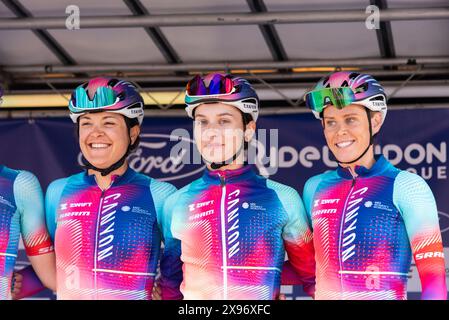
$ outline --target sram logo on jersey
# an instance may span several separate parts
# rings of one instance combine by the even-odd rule
[[[430,252],[420,253],[415,255],[415,260],[421,260],[429,258],[444,258],[444,253],[440,251],[436,251],[434,252]]]

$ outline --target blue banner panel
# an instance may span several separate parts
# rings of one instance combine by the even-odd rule
[[[382,153],[398,168],[415,172],[425,179],[433,191],[437,202],[446,254],[449,247],[449,206],[447,168],[449,129],[449,109],[411,109],[389,111],[387,118],[377,139],[376,153]],[[321,125],[312,114],[297,114],[262,116],[258,122],[258,151],[264,151],[256,155],[256,166],[261,174],[293,187],[301,194],[305,181],[312,176],[336,167],[323,136]],[[80,171],[80,153],[73,123],[67,118],[40,118],[36,119],[0,119],[0,143],[2,147],[0,162],[12,168],[28,170],[37,175],[44,189],[54,180]],[[146,117],[142,126],[141,143],[137,151],[129,157],[129,164],[136,170],[155,178],[170,182],[179,188],[189,183],[200,176],[205,167],[200,161],[192,139],[192,121],[188,118],[152,118]],[[420,283],[416,269],[413,264],[410,274],[408,289],[412,298],[419,297]],[[304,297],[299,287],[286,286],[281,289],[290,300]],[[20,259],[19,264],[25,264],[26,260]],[[51,297],[50,293],[46,292],[43,297]],[[185,163],[186,159],[190,159],[190,163]],[[250,159],[254,158],[250,151]]]

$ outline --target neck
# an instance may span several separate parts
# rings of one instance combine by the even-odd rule
[[[98,186],[99,186],[101,190],[105,190],[108,189],[111,184],[113,176],[117,175],[121,176],[122,175],[127,171],[128,165],[126,161],[125,162],[120,168],[119,168],[113,171],[109,174],[106,176],[102,176],[101,173],[95,170],[91,169],[88,170],[88,175],[94,175]]]
[[[374,155],[374,149],[372,144],[371,146],[364,156],[362,158],[355,162],[350,164],[341,164],[341,167],[349,169],[353,175],[356,175],[355,171],[355,167],[358,166],[362,166],[370,170],[373,165],[374,165],[376,161]]]
[[[244,165],[244,152],[240,152],[242,153],[231,163],[223,166],[218,169],[216,169],[217,171],[232,170],[236,170],[242,168]],[[211,164],[209,163],[208,162],[207,167],[208,169],[212,171],[216,171],[215,170],[211,168]]]

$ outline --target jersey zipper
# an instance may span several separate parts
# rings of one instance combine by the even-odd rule
[[[226,237],[226,213],[225,209],[226,189],[226,182],[225,177],[218,173],[220,179],[220,183],[222,191],[220,206],[221,231],[222,235],[221,236],[222,247],[223,281],[223,299],[226,300],[228,299],[228,290],[227,285],[228,287],[227,270],[227,260]]]
[[[95,298],[98,300],[97,276],[97,272],[98,266],[97,267],[98,250],[98,239],[100,223],[101,219],[101,215],[103,204],[104,198],[107,190],[109,190],[113,183],[112,179],[111,182],[109,186],[105,189],[104,190],[100,188],[101,190],[100,202],[99,207],[97,214],[96,221],[95,241],[94,258],[94,282]],[[95,180],[96,182],[96,177]],[[98,182],[97,185],[98,187]]]
[[[341,253],[342,239],[343,226],[344,224],[345,217],[346,216],[342,216],[339,235],[339,245],[338,254],[340,271],[343,271],[343,265]],[[352,177],[352,181],[350,190],[346,197],[345,204],[343,210],[343,215],[346,213],[348,202],[353,191],[356,183],[356,180],[357,176],[353,174],[353,172],[349,169],[351,173]],[[342,295],[344,292],[344,282],[343,280],[344,274],[341,274],[340,277],[341,289]],[[343,298],[343,296],[340,297]]]

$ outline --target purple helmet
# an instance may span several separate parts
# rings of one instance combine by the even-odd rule
[[[201,104],[206,103],[221,102],[235,107],[244,113],[250,114],[253,120],[257,121],[259,110],[259,99],[256,92],[248,81],[240,77],[238,77],[228,74],[212,73],[203,77],[198,74],[188,82],[185,95],[186,111],[189,117],[193,118],[193,110]]]
[[[361,105],[373,111],[379,111],[382,115],[382,122],[384,121],[387,113],[386,95],[383,88],[372,76],[349,71],[342,71],[333,73],[321,79],[316,85],[313,90],[307,93],[305,97],[306,104],[312,111],[317,119],[321,119],[320,115],[324,108],[332,104],[340,108],[353,103]]]
[[[121,114],[128,118],[137,118],[141,125],[144,117],[143,104],[143,100],[136,88],[132,83],[114,78],[102,77],[97,77],[77,87],[72,93],[69,104],[70,116],[73,122],[76,123],[79,117],[86,113],[99,110],[117,113]]]

